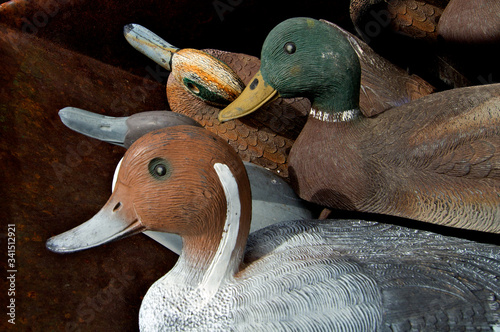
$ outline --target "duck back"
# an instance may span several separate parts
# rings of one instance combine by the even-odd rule
[[[390,110],[371,118],[362,118],[348,122],[323,122],[310,118],[291,151],[290,162],[291,173],[299,195],[305,199],[328,207],[393,215],[450,226],[500,233],[500,111],[500,84],[457,89],[434,94]],[[309,160],[318,160],[314,165]]]
[[[498,277],[500,269],[500,252],[499,247],[396,226],[359,220],[306,220],[281,223],[268,227],[250,235],[247,246],[245,260],[247,267],[235,277],[234,300],[235,311],[233,315],[238,330],[261,330],[268,327],[274,330],[329,331],[404,330],[437,330],[471,328],[488,330],[496,324],[500,324],[498,300],[500,285]]]

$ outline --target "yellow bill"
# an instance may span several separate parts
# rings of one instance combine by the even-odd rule
[[[252,79],[247,87],[243,91],[240,96],[220,112],[218,117],[219,121],[223,122],[242,117],[251,113],[279,97],[279,93],[271,86],[265,82],[260,71],[259,70]]]

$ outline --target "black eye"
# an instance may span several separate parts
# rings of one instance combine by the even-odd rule
[[[162,179],[167,178],[170,174],[170,168],[168,163],[165,159],[161,158],[155,158],[150,161],[150,162],[148,166],[149,171],[152,176],[157,179]]]
[[[288,42],[284,45],[284,49],[286,53],[291,54],[295,53],[296,49],[296,45],[292,42]]]

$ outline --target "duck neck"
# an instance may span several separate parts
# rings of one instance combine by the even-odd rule
[[[318,89],[312,99],[312,105],[310,115],[318,120],[328,122],[348,122],[362,117],[359,106],[359,94],[360,86],[359,75],[348,71],[341,78],[334,81],[330,81],[324,85],[324,89]]]
[[[214,167],[218,175],[224,191],[226,202],[225,209],[215,209],[210,218],[205,224],[207,228],[203,234],[183,237],[183,249],[176,265],[167,275],[169,280],[177,285],[183,284],[188,285],[194,289],[199,289],[207,298],[211,298],[217,291],[224,280],[233,276],[237,272],[243,257],[244,249],[250,226],[251,206],[251,199],[240,199],[242,195],[249,195],[249,183],[247,193],[245,188],[240,187],[229,167],[223,164],[215,164]],[[208,231],[212,228],[212,232]]]

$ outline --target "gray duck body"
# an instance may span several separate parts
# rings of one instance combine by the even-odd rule
[[[141,331],[199,330],[216,331],[222,330],[241,331],[385,331],[420,330],[492,330],[500,327],[500,249],[496,246],[385,224],[356,220],[304,220],[276,224],[251,234],[247,243],[244,268],[233,277],[226,280],[211,300],[191,289],[174,284],[165,284],[166,276],[156,282],[145,295],[140,314]]]

